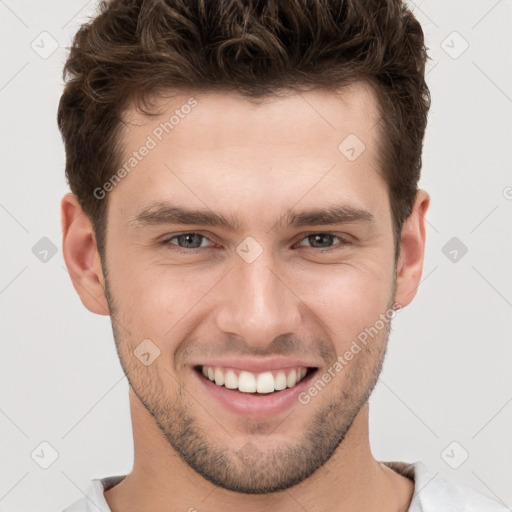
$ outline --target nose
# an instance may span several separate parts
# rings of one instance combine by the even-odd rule
[[[235,262],[235,266],[224,279],[221,304],[217,311],[217,326],[222,332],[242,336],[249,345],[260,348],[266,347],[277,337],[283,335],[297,334],[301,321],[301,303],[300,299],[291,287],[276,264],[271,255],[267,256],[268,251],[264,251],[262,255],[250,264],[240,258]]]

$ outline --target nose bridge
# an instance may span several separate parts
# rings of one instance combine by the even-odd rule
[[[249,344],[268,345],[278,336],[288,333],[296,332],[299,328],[300,314],[298,307],[299,299],[288,289],[284,279],[280,278],[278,268],[272,256],[268,251],[264,251],[261,255],[252,262],[248,262],[241,258],[236,261],[234,270],[228,274],[226,293],[217,317],[218,326],[222,331],[237,334],[244,337]]]

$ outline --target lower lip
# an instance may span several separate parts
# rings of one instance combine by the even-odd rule
[[[229,389],[224,386],[219,386],[208,379],[195,369],[194,373],[209,394],[227,409],[234,413],[248,417],[266,417],[279,414],[290,408],[293,404],[298,403],[298,396],[307,389],[317,370],[307,374],[305,378],[291,388],[266,394],[258,394],[244,393],[237,390]]]

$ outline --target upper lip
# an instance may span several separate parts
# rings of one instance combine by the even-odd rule
[[[276,357],[270,358],[265,358],[260,359],[250,358],[241,358],[221,359],[210,361],[197,362],[196,366],[203,366],[233,368],[241,370],[246,370],[252,372],[260,372],[290,368],[304,367],[307,368],[316,366],[302,360],[290,358],[284,358]]]

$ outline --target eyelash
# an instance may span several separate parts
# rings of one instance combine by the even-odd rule
[[[306,235],[298,242],[300,242],[314,235],[322,235],[331,236],[338,239],[340,243],[332,247],[326,248],[317,248],[309,246],[302,246],[316,251],[322,253],[330,253],[343,248],[343,246],[351,244],[350,242],[341,236],[334,233],[324,232],[314,232]],[[203,247],[193,248],[189,249],[181,247],[176,244],[172,244],[171,240],[184,235],[197,235],[205,239],[209,240],[206,236],[196,232],[183,232],[172,236],[162,240],[161,244],[168,248],[172,245],[173,247],[171,250],[184,254],[192,254],[202,249],[206,249]],[[212,247],[206,247],[207,249]]]

